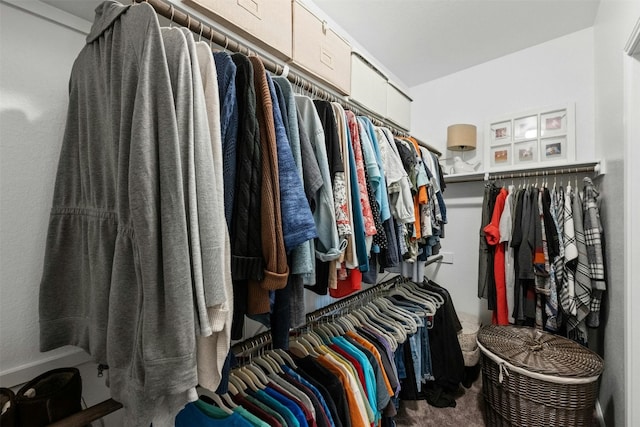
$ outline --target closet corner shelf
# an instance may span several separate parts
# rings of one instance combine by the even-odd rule
[[[599,161],[580,161],[560,164],[544,165],[536,165],[532,167],[522,168],[508,168],[496,170],[449,175],[445,175],[444,179],[446,184],[482,181],[488,181],[498,179],[508,179],[512,178],[517,179],[531,177],[540,177],[565,174],[584,173],[594,172],[594,177],[605,175],[603,164]]]

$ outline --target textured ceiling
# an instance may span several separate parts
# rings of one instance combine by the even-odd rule
[[[598,9],[599,0],[383,0],[313,0],[316,5],[326,13],[380,62],[408,86],[414,86],[541,43],[592,26]]]

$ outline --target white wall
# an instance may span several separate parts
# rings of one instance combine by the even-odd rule
[[[85,35],[70,28],[36,16],[4,3],[0,3],[0,122],[0,248],[0,387],[14,387],[49,369],[56,367],[81,365],[85,401],[89,406],[109,397],[103,378],[97,378],[95,364],[85,363],[89,357],[79,349],[67,347],[45,353],[39,353],[38,296],[46,232],[60,145],[66,119],[68,79],[74,59],[84,44]],[[106,420],[107,425],[122,425],[115,413]],[[42,11],[51,18],[53,12],[45,7]],[[77,19],[70,18],[69,23],[77,23]]]
[[[445,156],[453,156],[446,149],[447,126],[456,123],[470,123],[478,126],[478,146],[476,151],[465,154],[465,161],[474,157],[482,162],[484,128],[487,123],[501,116],[551,105],[560,105],[575,101],[576,115],[576,155],[578,160],[592,160],[594,156],[594,85],[593,62],[593,29],[589,28],[497,59],[412,88],[412,133],[441,150]],[[478,249],[483,183],[450,184],[446,189],[445,196],[449,224],[443,244],[443,251],[453,253],[453,264],[443,264],[432,269],[435,280],[450,289],[457,309],[482,316],[486,321],[490,319],[486,307],[486,301],[477,299]]]
[[[0,331],[2,345],[0,349],[0,373],[44,358],[39,352],[38,295],[47,225],[59,150],[66,117],[68,81],[73,60],[84,43],[83,35],[26,13],[5,4],[0,4],[2,64],[0,75],[1,186],[0,227],[2,238],[0,242],[0,266],[2,273],[0,291]],[[63,51],[58,46],[68,46]]]
[[[478,126],[478,146],[476,152],[465,153],[465,161],[474,156],[481,162],[485,124],[502,116],[552,105],[560,105],[575,101],[576,109],[576,119],[577,160],[592,160],[594,153],[593,29],[589,28],[574,33],[411,88],[410,94],[414,99],[411,116],[412,134],[439,149],[449,158],[453,153],[446,151],[446,126],[457,123],[470,123]]]
[[[626,383],[629,379],[625,367],[625,345],[636,345],[640,343],[627,343],[624,338],[626,328],[637,328],[637,325],[626,323],[625,302],[629,296],[625,288],[637,287],[638,283],[625,283],[624,270],[624,241],[629,232],[625,228],[624,194],[626,186],[638,184],[625,182],[625,168],[637,166],[640,159],[625,159],[624,94],[623,66],[626,56],[623,49],[640,15],[640,1],[602,0],[594,27],[595,76],[595,116],[596,154],[603,159],[606,165],[607,175],[603,178],[600,189],[606,201],[601,214],[607,242],[606,250],[608,289],[603,313],[604,326],[597,338],[597,350],[605,357],[605,371],[602,377],[599,399],[603,408],[607,426],[626,425],[638,425],[640,420],[625,419],[625,412],[633,405],[639,403],[629,400],[625,392]],[[637,363],[637,355],[627,363]],[[629,384],[635,391],[639,384]],[[626,119],[637,121],[637,116]]]

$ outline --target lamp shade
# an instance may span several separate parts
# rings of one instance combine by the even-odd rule
[[[449,126],[447,130],[447,149],[454,151],[466,151],[476,149],[477,129],[475,125],[467,124],[455,124]]]

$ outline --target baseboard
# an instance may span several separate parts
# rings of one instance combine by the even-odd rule
[[[596,414],[596,418],[600,427],[606,427],[606,424],[604,419],[604,415],[599,399],[596,399],[595,406]]]
[[[22,365],[0,372],[0,386],[10,388],[22,384],[47,371],[53,369],[65,367],[74,367],[91,361],[90,356],[85,352],[77,348],[71,348],[61,353],[42,359]]]

